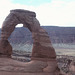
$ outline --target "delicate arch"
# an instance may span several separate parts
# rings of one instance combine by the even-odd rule
[[[53,58],[56,58],[56,55],[54,49],[51,44],[49,37],[46,31],[40,27],[40,23],[39,22],[36,18],[36,16],[35,12],[29,11],[27,10],[17,9],[15,10],[11,10],[9,15],[8,15],[3,23],[1,36],[0,47],[0,54],[5,55],[11,56],[12,50],[12,48],[9,42],[8,43],[8,39],[11,34],[14,30],[16,25],[22,23],[24,27],[27,27],[32,33],[32,37],[34,42],[33,43],[32,56],[32,60],[36,59],[40,60],[42,57],[42,60],[49,60]],[[7,45],[5,45],[6,42]]]

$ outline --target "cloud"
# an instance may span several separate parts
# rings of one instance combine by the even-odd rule
[[[75,1],[68,1],[58,0],[54,0],[50,3],[48,3],[46,4],[41,6],[41,9],[39,6],[40,9],[40,11],[39,14],[40,12],[44,14],[40,14],[39,19],[41,15],[42,16],[40,22],[41,20],[41,24],[46,25],[50,25],[63,26],[74,26],[75,24],[75,20],[74,22],[75,18]],[[44,9],[44,7],[45,7],[45,8]],[[42,9],[44,10],[41,10]],[[44,11],[45,11],[45,12],[44,13]],[[45,18],[44,19],[44,17],[45,17]],[[43,22],[43,20],[44,20],[44,21]]]
[[[38,14],[38,17],[39,18],[42,25],[56,25],[56,26],[72,26],[72,25],[74,26],[75,25],[75,21],[74,20],[75,20],[75,1],[72,2],[61,1],[61,0],[60,1],[58,0],[57,2],[56,0],[53,1],[51,3],[48,3],[44,5],[39,6],[39,9],[38,9],[39,11],[38,12],[39,14]],[[39,15],[41,15],[39,16]],[[41,16],[41,17],[40,17]]]
[[[6,17],[10,12],[10,10],[15,9],[23,9],[27,8],[25,9],[34,8],[32,6],[28,6],[19,4],[14,4],[10,1],[12,0],[1,0],[0,5],[0,11],[1,9],[0,14],[0,29],[1,27],[3,22]]]
[[[2,25],[2,23],[7,15],[8,15],[9,11],[10,10],[12,5],[10,1],[11,0],[1,0],[0,3],[0,28]]]
[[[0,11],[1,9],[0,14],[0,25],[2,25],[2,23],[6,16],[9,14],[10,10],[15,9],[24,9],[28,10],[35,11],[37,15],[37,19],[39,20],[41,25],[49,25],[64,26],[74,26],[75,24],[75,20],[74,22],[75,18],[75,0],[52,0],[51,2],[40,4],[42,5],[36,6],[28,5],[24,5],[16,3],[17,4],[12,3],[11,0],[6,0],[6,3],[5,0],[1,0],[0,5]]]

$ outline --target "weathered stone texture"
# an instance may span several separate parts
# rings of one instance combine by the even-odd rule
[[[23,27],[27,27],[32,33],[33,40],[34,40],[32,53],[32,57],[33,57],[37,58],[35,57],[40,58],[50,58],[48,59],[53,58],[57,57],[56,56],[55,52],[52,46],[48,35],[46,31],[40,27],[40,23],[39,22],[36,18],[36,16],[35,12],[28,11],[19,9],[15,9],[17,10],[11,10],[10,14],[8,15],[3,23],[1,36],[1,40],[4,40],[2,41],[7,40],[8,40],[9,37],[15,28],[16,25],[20,23],[21,23],[25,26]],[[2,52],[4,50],[3,48]],[[10,52],[10,49],[9,50]]]
[[[11,10],[10,14],[8,15],[3,23],[1,36],[0,47],[0,56],[3,55],[11,56],[12,50],[12,48],[9,42],[8,43],[8,39],[11,34],[14,30],[16,25],[21,23],[25,26],[23,27],[26,27],[32,32],[33,42],[32,56],[31,59],[32,61],[26,64],[25,65],[24,72],[50,72],[55,73],[52,75],[59,75],[60,73],[60,71],[57,70],[58,66],[56,60],[56,54],[54,48],[53,48],[50,40],[48,35],[46,31],[40,27],[40,23],[39,22],[36,18],[36,16],[35,12],[28,11],[26,10],[17,9],[15,10]],[[57,72],[58,71],[58,74],[56,74]],[[12,61],[11,59],[10,63]]]
[[[7,41],[9,40],[1,40],[0,43],[0,57],[11,57],[12,52],[12,48],[9,42]]]

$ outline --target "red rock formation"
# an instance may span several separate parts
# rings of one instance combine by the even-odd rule
[[[73,74],[74,75],[75,73],[75,62],[73,61],[72,61],[69,66],[69,69],[72,75]]]
[[[53,48],[51,43],[49,39],[49,37],[46,31],[40,27],[40,23],[39,22],[36,18],[36,14],[33,12],[25,10],[17,9],[15,10],[11,10],[10,14],[7,16],[3,24],[2,29],[0,45],[0,55],[5,55],[10,56],[12,52],[12,48],[8,41],[8,39],[11,34],[14,30],[16,25],[21,23],[25,26],[23,27],[27,27],[32,33],[33,41],[34,39],[33,44],[32,55],[31,59],[32,61],[26,64],[25,65],[24,71],[27,72],[49,72],[54,74],[52,75],[59,75],[60,73],[60,71],[59,71],[56,59],[56,54],[54,48]]]

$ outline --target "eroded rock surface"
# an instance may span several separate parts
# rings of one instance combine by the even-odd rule
[[[18,9],[14,10],[11,10],[9,15],[8,15],[3,23],[1,35],[0,46],[0,55],[2,56],[6,55],[7,56],[11,56],[12,50],[12,48],[9,42],[8,43],[8,39],[11,34],[14,30],[16,25],[22,23],[24,27],[26,27],[31,31],[33,40],[33,46],[32,53],[31,62],[27,63],[24,64],[22,69],[19,70],[18,68],[18,72],[19,71],[21,70],[25,72],[45,72],[54,73],[51,75],[60,75],[60,69],[59,71],[56,59],[56,54],[54,48],[53,48],[47,32],[43,29],[40,27],[40,23],[39,22],[36,18],[36,16],[35,12],[29,11],[27,10]],[[14,61],[10,59],[9,60],[6,66],[4,66],[1,68],[0,69],[0,70],[9,71],[12,69],[13,71],[14,67],[15,61]],[[2,58],[3,61],[1,62],[5,63],[8,59],[7,57],[4,61]],[[21,66],[23,65],[19,63],[18,67],[19,66],[21,65]],[[16,62],[16,64],[15,67],[17,64]],[[16,71],[15,69],[14,71]]]

